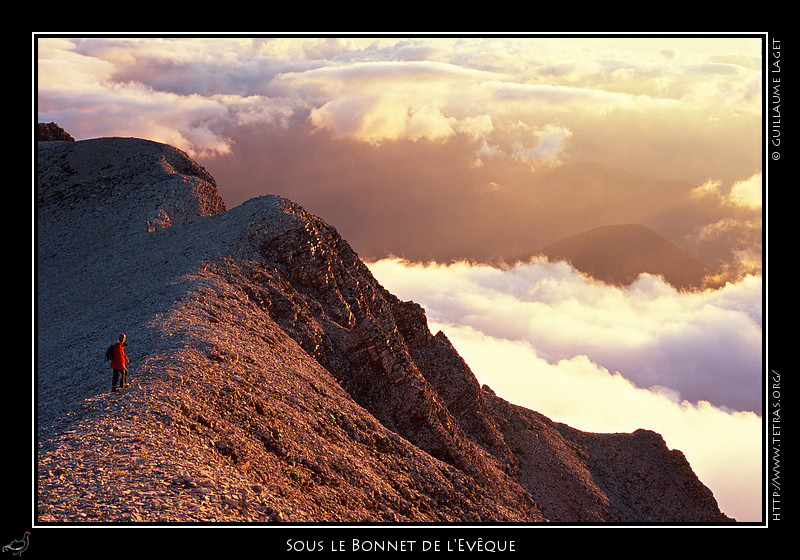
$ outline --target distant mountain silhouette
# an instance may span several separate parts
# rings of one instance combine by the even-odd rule
[[[540,253],[552,261],[567,261],[580,271],[598,280],[614,285],[624,286],[633,283],[641,273],[663,276],[664,280],[679,289],[685,290],[702,287],[706,276],[710,271],[705,265],[654,231],[643,225],[624,224],[598,227],[560,240],[541,249]]]

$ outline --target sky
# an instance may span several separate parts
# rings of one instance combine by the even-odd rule
[[[159,37],[35,37],[37,121],[57,123],[77,140],[103,136],[133,136],[169,143],[187,152],[213,175],[229,208],[264,193],[285,195],[335,226],[390,291],[424,306],[433,330],[443,329],[480,380],[505,398],[588,432],[631,431],[642,427],[661,432],[670,448],[680,449],[726,513],[744,521],[761,520],[762,228],[762,43],[760,37],[540,36]],[[707,265],[717,276],[721,289],[680,293],[657,277],[645,275],[629,287],[612,287],[590,280],[565,264],[531,258],[541,246],[592,228],[612,224],[644,224]]]

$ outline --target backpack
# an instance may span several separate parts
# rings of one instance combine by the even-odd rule
[[[108,347],[105,353],[105,360],[109,361],[113,361],[114,357],[114,346],[116,346],[112,344],[112,345]]]

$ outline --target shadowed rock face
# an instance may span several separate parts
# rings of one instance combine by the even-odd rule
[[[641,430],[631,434],[589,434],[551,421],[537,413],[510,404],[479,383],[444,333],[430,333],[423,308],[387,293],[334,228],[286,199],[265,195],[227,211],[210,176],[180,152],[168,146],[135,139],[101,139],[90,141],[40,143],[37,241],[39,338],[48,342],[37,355],[39,521],[361,521],[438,522],[728,521],[679,451],[669,451],[659,435]],[[102,352],[121,330],[127,333],[133,385],[121,395],[108,393],[111,372],[98,374]],[[148,500],[119,500],[123,488],[148,496]]]

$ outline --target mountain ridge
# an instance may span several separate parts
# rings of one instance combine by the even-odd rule
[[[430,333],[423,308],[386,292],[334,228],[285,198],[267,194],[227,210],[210,175],[177,148],[140,139],[108,139],[37,143],[37,518],[39,522],[333,522],[730,522],[679,451],[668,449],[660,435],[642,429],[630,434],[588,434],[554,422],[537,413],[510,404],[479,383],[444,333]],[[121,331],[127,332],[133,387],[109,394],[110,370],[100,362],[104,346]]]
[[[642,274],[661,276],[666,282],[681,290],[691,290],[705,287],[711,271],[708,267],[647,226],[639,224],[610,224],[583,231],[561,239],[541,248],[540,253],[552,261],[565,260],[580,271],[596,279],[612,285],[623,286],[631,284]]]

